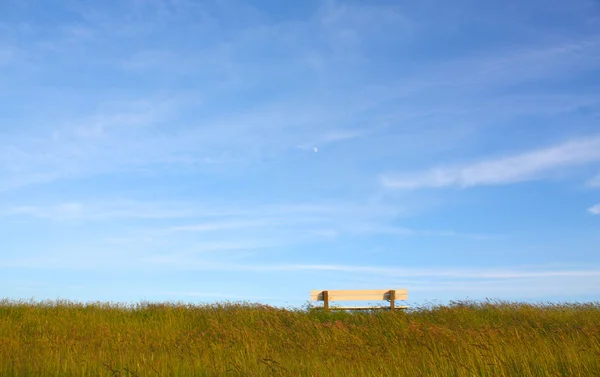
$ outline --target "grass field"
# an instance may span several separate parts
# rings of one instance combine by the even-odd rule
[[[285,310],[254,304],[234,303],[199,306],[194,305],[141,303],[137,305],[109,304],[84,304],[69,302],[19,302],[4,300],[0,302],[0,376],[266,376],[600,376],[600,303],[586,304],[534,305],[501,302],[457,303],[408,311],[355,313],[339,312],[325,313],[319,310]]]

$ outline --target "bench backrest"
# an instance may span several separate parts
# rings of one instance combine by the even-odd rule
[[[390,301],[390,306],[393,310],[395,306],[394,300],[408,300],[408,293],[406,289],[394,289],[390,290],[311,290],[310,295],[312,301],[324,301],[324,305],[325,309],[329,309],[329,301],[363,301],[367,300],[371,301],[376,300],[385,300]]]

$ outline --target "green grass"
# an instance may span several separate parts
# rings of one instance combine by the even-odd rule
[[[294,376],[600,376],[600,303],[586,304],[533,305],[501,302],[463,303],[425,308],[410,311],[357,313],[278,309],[255,304],[235,303],[196,306],[192,305],[143,303],[133,306],[100,303],[85,304],[62,301],[37,303],[2,300],[0,304],[0,376],[267,376],[271,375]]]

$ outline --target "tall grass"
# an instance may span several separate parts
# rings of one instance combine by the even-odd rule
[[[0,376],[259,376],[268,375],[296,376],[600,376],[600,303],[586,304],[533,305],[501,302],[457,303],[402,312],[387,311],[363,313],[331,312],[307,309],[288,310],[247,303],[233,303],[199,306],[179,304],[144,303],[133,305],[96,303],[86,304],[63,301],[41,302],[19,302],[4,300],[0,302]]]

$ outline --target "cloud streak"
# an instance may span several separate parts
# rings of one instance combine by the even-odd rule
[[[418,277],[461,279],[515,279],[565,277],[600,277],[600,269],[545,269],[532,267],[526,268],[501,269],[489,268],[413,268],[347,265],[327,264],[263,264],[259,265],[245,264],[227,264],[199,262],[195,263],[188,260],[170,260],[171,266],[194,270],[223,270],[257,272],[335,272],[352,274],[357,273],[380,276],[413,278]],[[145,263],[155,263],[156,259],[145,259]],[[165,259],[160,262],[167,262]]]
[[[116,265],[102,262],[102,266],[107,268],[128,269],[152,268],[155,264],[167,269],[198,271],[219,271],[261,273],[297,272],[302,273],[322,273],[327,274],[336,273],[354,275],[359,274],[379,277],[384,276],[390,278],[428,278],[458,280],[476,280],[480,279],[499,280],[554,278],[600,278],[600,268],[589,267],[585,268],[572,267],[567,269],[560,269],[539,265],[517,266],[505,268],[475,267],[432,267],[428,268],[390,267],[362,265],[332,264],[277,263],[270,264],[232,263],[232,259],[236,259],[235,255],[227,257],[228,261],[209,259],[200,256],[203,252],[212,251],[235,250],[248,250],[265,246],[257,242],[232,242],[225,244],[213,244],[209,243],[194,251],[180,253],[176,255],[161,256],[157,255],[144,256]],[[0,262],[0,268],[23,268],[76,269],[99,268],[97,261],[73,260],[64,260],[54,257],[40,257],[36,258],[7,259]]]
[[[211,234],[219,239],[252,235],[265,235],[269,238],[286,236],[292,244],[300,238],[328,239],[338,239],[351,236],[388,235],[402,237],[446,237],[485,240],[497,238],[497,235],[470,233],[465,233],[453,230],[415,229],[391,224],[397,219],[404,216],[404,208],[400,206],[392,207],[380,204],[366,204],[347,202],[333,202],[325,204],[312,203],[264,204],[241,204],[233,206],[222,203],[167,202],[148,202],[120,199],[113,200],[85,202],[69,201],[46,205],[20,205],[0,208],[0,216],[11,217],[31,218],[55,222],[70,222],[85,223],[122,221],[130,219],[142,221],[146,224],[140,229],[145,234],[144,238],[185,236],[185,234]],[[152,224],[170,220],[174,225],[166,227],[157,227]]]
[[[310,142],[298,145],[297,148],[304,150],[311,150],[315,147],[319,147],[325,145],[341,141],[353,139],[358,138],[364,136],[364,132],[353,130],[333,130],[327,133],[326,133]]]
[[[593,215],[600,215],[600,203],[589,208],[588,211],[590,213]]]
[[[199,214],[217,216],[224,213],[215,208],[211,210],[205,209],[202,213],[197,209],[191,208],[183,203],[174,203],[160,202],[148,203],[124,200],[116,200],[114,201],[101,201],[88,203],[76,202],[65,202],[49,205],[29,205],[13,206],[0,210],[0,215],[9,216],[24,216],[55,221],[73,220],[78,221],[98,221],[120,219],[172,219],[193,217]]]
[[[474,105],[472,99],[483,85],[500,85],[556,75],[566,68],[571,72],[584,71],[597,62],[598,38],[592,37],[541,46],[531,45],[513,50],[495,49],[483,56],[469,56],[425,64],[413,75],[392,79],[384,76],[385,82],[356,82],[354,89],[333,83],[346,82],[354,71],[345,72],[338,63],[365,54],[364,45],[394,33],[387,33],[389,28],[399,28],[412,37],[412,23],[395,7],[360,6],[331,2],[323,6],[309,19],[299,22],[280,22],[264,25],[259,9],[246,8],[249,26],[203,48],[185,48],[171,42],[152,50],[131,48],[134,69],[139,64],[163,68],[163,77],[172,77],[174,73],[190,75],[206,69],[221,73],[207,76],[219,78],[204,85],[202,91],[183,90],[189,97],[206,99],[210,103],[204,108],[197,103],[187,108],[185,95],[178,95],[169,106],[162,105],[165,95],[161,86],[137,94],[160,93],[155,100],[123,100],[125,105],[100,108],[90,116],[73,117],[57,141],[46,145],[26,139],[13,141],[24,157],[0,155],[0,174],[16,161],[21,161],[19,173],[7,172],[0,191],[66,178],[97,175],[107,172],[144,169],[160,170],[161,166],[199,169],[217,162],[257,162],[255,150],[270,150],[278,159],[294,148],[310,150],[323,144],[354,141],[359,137],[372,134],[371,110],[379,110],[382,103],[397,105],[409,101],[417,119],[427,118],[432,108],[449,107],[439,117],[447,117],[449,112],[467,111],[445,103],[443,98],[431,99],[431,92],[454,92],[458,87],[465,98],[463,108],[482,108]],[[136,30],[143,34],[162,31],[169,22],[178,22],[189,17],[204,17],[205,35],[222,35],[223,28],[200,6],[184,3],[178,5],[170,4],[167,11],[161,6],[137,5],[137,11],[146,16],[132,22],[120,22],[135,5],[123,5],[109,11],[85,5],[77,6],[90,31],[72,26],[63,29],[70,36],[55,36],[53,43],[67,51],[74,50],[71,43],[57,43],[64,39],[80,38],[83,48],[92,34],[98,37],[92,51],[71,58],[84,65],[91,56],[107,59],[98,41],[116,38]],[[224,103],[212,102],[209,97],[230,99],[235,93],[271,80],[272,71],[263,67],[270,63],[282,76],[301,78],[288,84],[300,87],[296,95],[280,94],[275,97],[262,97],[255,103],[228,113],[237,115],[211,114],[209,108],[220,108]],[[266,40],[277,47],[296,45],[294,50],[287,49],[284,60],[269,58],[256,65],[248,51],[260,50]],[[114,92],[98,92],[91,103],[113,102]],[[321,62],[322,75],[314,74],[305,59],[309,55]],[[71,102],[53,105],[63,114],[72,113],[75,106]],[[158,132],[152,126],[168,121],[175,132]],[[444,185],[444,170],[439,177],[420,178],[436,185]],[[313,35],[329,35],[324,46],[315,42]],[[201,124],[188,124],[177,117],[203,120]],[[150,83],[158,74],[142,67]],[[61,94],[71,92],[73,97],[82,97],[72,88],[61,88]],[[113,74],[114,67],[101,66],[102,72]],[[386,118],[389,110],[375,112],[377,117]],[[26,92],[35,93],[40,88],[28,87]],[[464,90],[467,84],[473,85],[469,95]],[[232,83],[230,87],[222,88],[224,81]],[[455,179],[457,185],[470,183]],[[407,121],[401,117],[393,122]],[[411,146],[418,143],[411,138]]]
[[[385,175],[382,178],[382,185],[387,188],[394,189],[407,189],[453,187],[467,187],[491,185],[503,185],[546,178],[551,173],[560,169],[600,161],[600,136],[594,136],[589,138],[571,141],[552,147],[506,157],[481,161],[462,166],[434,168],[423,172]]]
[[[596,188],[600,188],[600,175],[598,175],[587,182],[587,185],[590,187]]]
[[[277,223],[276,219],[260,219],[237,220],[225,221],[211,221],[186,225],[176,226],[170,227],[165,230],[169,233],[184,232],[194,232],[198,233],[228,230],[245,229],[259,228],[267,226],[273,226]]]

